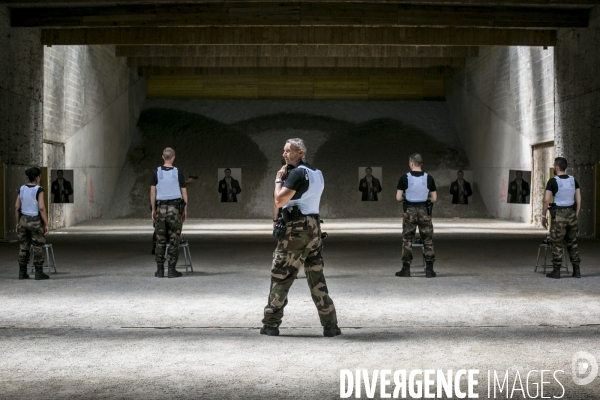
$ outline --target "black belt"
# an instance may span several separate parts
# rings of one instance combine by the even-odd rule
[[[558,206],[552,207],[557,210],[570,209],[574,209],[574,205],[570,205],[572,206]]]
[[[319,218],[319,214],[303,214],[297,206],[294,206],[290,208],[292,209],[287,208],[290,213],[294,212],[297,213],[298,216],[303,217],[308,217]]]
[[[38,221],[40,220],[40,216],[31,216],[25,215],[23,214],[22,216],[26,217],[28,222],[31,221]]]
[[[410,202],[406,201],[408,207],[409,206],[427,206],[428,203],[426,201],[424,202]]]
[[[169,205],[178,205],[180,204],[182,199],[175,199],[171,200],[157,200],[157,204],[158,206]]]
[[[285,223],[298,221],[299,218],[304,217],[310,217],[315,218],[319,221],[319,214],[303,214],[297,206],[293,206],[293,207],[286,208],[282,210],[282,217]]]

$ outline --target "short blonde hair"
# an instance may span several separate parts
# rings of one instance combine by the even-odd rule
[[[175,156],[175,152],[173,148],[168,147],[164,149],[163,152],[162,156],[163,156],[165,160],[170,160]]]
[[[296,151],[303,151],[303,152],[306,157],[307,150],[306,146],[304,142],[301,138],[291,138],[293,139],[289,139],[285,142],[290,144],[294,147]]]

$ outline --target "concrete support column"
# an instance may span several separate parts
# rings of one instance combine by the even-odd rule
[[[17,28],[10,28],[9,10],[4,6],[0,5],[0,153],[1,161],[9,165],[29,165],[42,163],[42,130],[43,124],[42,111],[43,91],[43,48],[41,42],[39,29]]]
[[[6,164],[4,171],[4,193],[0,194],[4,199],[4,205],[0,211],[4,216],[4,223],[0,225],[1,236],[7,239],[16,239],[14,212],[14,203],[17,190],[25,181],[24,169],[32,165],[42,165],[43,115],[43,65],[44,61],[39,29],[19,28],[11,28],[9,12],[6,6],[0,5],[0,161]]]
[[[592,9],[590,17],[590,27],[586,29],[561,29],[558,33],[558,39],[555,51],[555,134],[556,156],[566,157],[570,165],[568,172],[576,177],[582,188],[582,210],[579,220],[580,235],[589,236],[594,235],[594,204],[595,164],[600,161],[600,73],[600,5]]]

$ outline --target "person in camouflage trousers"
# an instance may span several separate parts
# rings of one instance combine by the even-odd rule
[[[573,269],[573,277],[580,278],[580,258],[577,240],[578,234],[578,217],[581,207],[581,192],[578,181],[572,176],[566,174],[567,160],[562,157],[556,157],[554,165],[555,177],[548,181],[545,192],[542,216],[542,227],[547,228],[546,212],[550,209],[552,217],[549,239],[551,243],[553,271],[545,275],[550,278],[559,279],[563,256],[563,240],[566,245]],[[554,204],[549,203],[554,196]]]
[[[182,273],[176,270],[182,226],[187,216],[187,192],[185,179],[182,171],[173,166],[175,158],[175,152],[172,148],[168,147],[163,150],[162,158],[165,164],[155,170],[152,177],[150,189],[151,214],[154,225],[156,242],[155,257],[157,265],[155,277],[164,278],[165,248],[169,242],[168,259],[168,278],[182,277]]]
[[[285,164],[276,174],[274,193],[273,211],[274,235],[278,240],[271,267],[271,283],[267,304],[264,309],[263,326],[259,333],[269,336],[278,336],[287,301],[288,292],[295,280],[301,267],[304,269],[313,301],[316,306],[325,337],[334,337],[342,333],[338,325],[336,310],[329,293],[323,271],[324,267],[322,252],[323,248],[319,212],[321,195],[325,187],[323,173],[306,162],[306,145],[301,138],[286,140],[283,156]]]
[[[553,266],[561,267],[562,263],[563,253],[563,241],[566,246],[570,259],[572,265],[579,270],[580,258],[577,240],[578,234],[578,220],[574,209],[560,209],[556,211],[556,215],[552,221],[550,232],[550,238],[552,254],[552,260]]]
[[[33,253],[35,272],[35,280],[42,280],[49,279],[49,276],[43,272],[43,266],[44,262],[42,248],[46,242],[45,235],[49,232],[47,216],[43,194],[43,190],[39,184],[41,177],[41,170],[36,167],[31,167],[24,172],[28,177],[29,183],[21,187],[15,203],[15,218],[17,222],[16,229],[18,235],[19,247],[18,263],[19,265],[19,279],[28,279],[27,268],[30,258],[30,248],[33,248]]]
[[[165,261],[165,250],[167,243],[169,244],[168,253],[168,267],[182,274],[174,269],[178,261],[180,238],[182,226],[182,217],[179,211],[178,205],[159,204],[157,206],[157,217],[155,223],[155,230],[156,246],[155,257],[157,265],[164,265]]]
[[[299,272],[300,268],[304,268],[312,298],[317,308],[322,327],[337,325],[336,311],[332,300],[329,295],[323,271],[324,265],[322,255],[322,243],[320,223],[317,218],[310,216],[303,216],[296,222],[287,223],[285,237],[278,243],[274,253],[271,271],[271,288],[268,300],[268,304],[265,308],[262,323],[271,327],[279,327],[284,313],[284,309],[288,302],[287,295]]]
[[[157,243],[156,226],[156,222],[153,222],[153,230],[154,228],[153,237],[153,241],[151,253],[152,255],[156,255],[155,254]],[[191,177],[185,180],[186,187],[191,184],[195,181],[195,179]]]
[[[432,278],[437,276],[433,269],[435,258],[433,243],[433,227],[431,213],[433,204],[437,199],[437,194],[435,182],[432,176],[422,171],[423,160],[421,154],[415,153],[409,157],[410,172],[401,177],[398,184],[396,198],[400,202],[404,202],[403,225],[402,269],[394,275],[401,277],[411,277],[410,266],[413,259],[412,248],[418,226],[423,247],[423,251],[426,265],[426,278]]]
[[[416,233],[417,227],[419,228],[420,236],[423,246],[425,261],[432,263],[435,261],[435,257],[433,243],[433,228],[432,217],[428,213],[426,207],[408,206],[406,211],[403,215],[403,231],[402,236],[403,240],[402,257],[403,265],[410,265],[413,259],[412,246]]]
[[[45,226],[40,217],[30,217],[25,215],[21,215],[18,226],[18,231],[19,253],[18,260],[20,271],[25,271],[21,276],[21,272],[19,279],[28,279],[29,277],[26,271],[30,258],[30,248],[33,247],[33,262],[36,272],[36,280],[49,279],[49,276],[43,272],[43,267],[44,261],[42,247],[46,244],[45,233]]]

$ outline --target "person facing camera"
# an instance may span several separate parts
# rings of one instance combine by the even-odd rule
[[[241,192],[241,188],[239,182],[235,179],[231,177],[231,169],[227,168],[224,171],[225,177],[219,182],[218,191],[221,195],[221,202],[237,202],[237,195]]]
[[[379,180],[372,175],[372,168],[368,166],[365,170],[365,177],[359,181],[359,189],[362,193],[362,201],[378,201],[378,197],[377,194],[382,191],[382,188]]]
[[[472,196],[473,192],[472,191],[471,184],[464,179],[464,172],[460,169],[457,173],[457,179],[451,185],[450,194],[452,194],[452,204],[468,204],[468,197]]]

